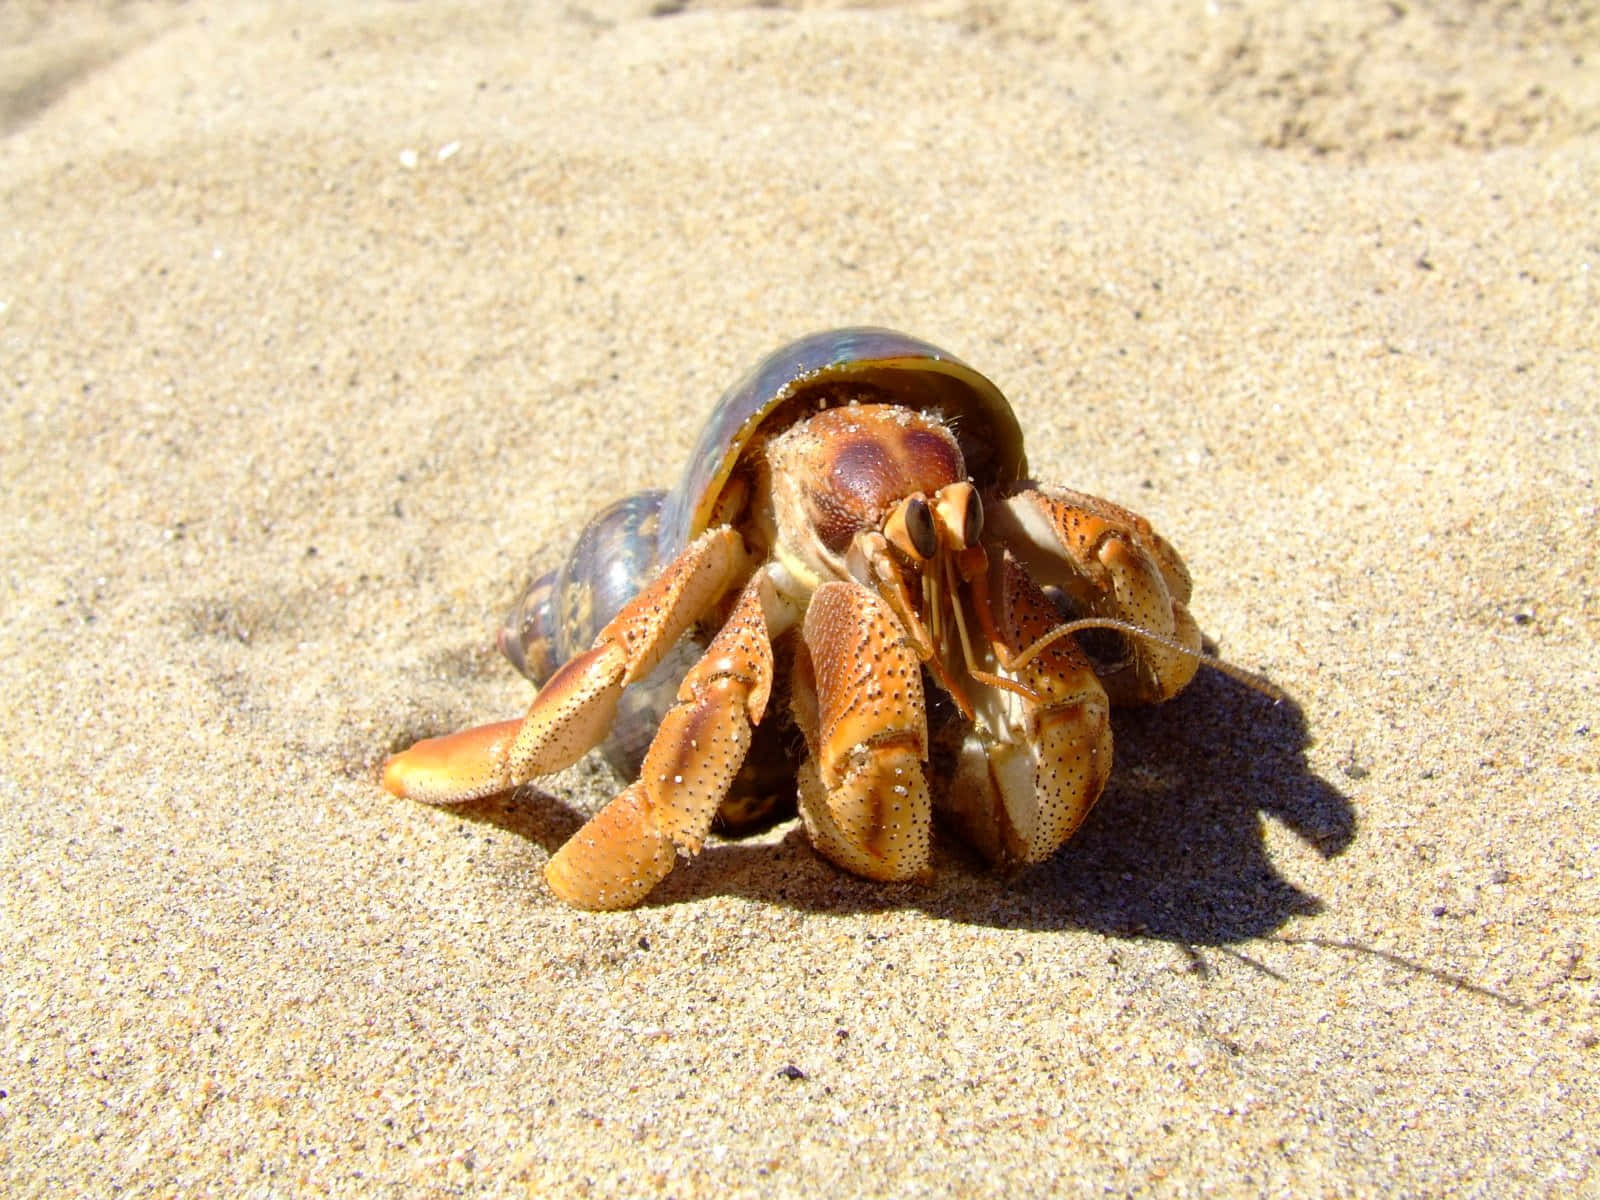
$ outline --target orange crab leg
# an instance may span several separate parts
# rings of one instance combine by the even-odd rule
[[[757,575],[748,582],[727,621],[702,657],[684,679],[645,756],[639,780],[619,794],[554,855],[546,868],[546,878],[555,894],[575,906],[592,909],[624,908],[636,904],[673,869],[675,847],[696,854],[750,746],[753,726],[761,720],[771,693],[773,670],[767,604],[773,598],[765,576]]]
[[[724,527],[704,533],[675,559],[598,634],[592,648],[569,661],[543,685],[522,721],[503,722],[422,741],[384,763],[382,783],[394,795],[440,804],[459,803],[507,789],[572,764],[602,739],[611,725],[624,687],[648,675],[690,626],[707,612],[749,567],[742,540],[732,528]]]
[[[807,611],[803,631],[804,645],[794,678],[795,712],[811,752],[799,770],[800,810],[811,842],[824,856],[859,875],[880,880],[902,880],[921,876],[928,870],[931,832],[931,804],[922,766],[927,757],[927,736],[919,657],[885,603],[864,586],[854,582],[829,582],[816,589]]]
[[[449,795],[460,801],[504,789],[500,781],[509,752],[524,721],[513,719],[421,740],[402,753],[386,760],[381,776],[384,788],[396,796],[422,799]]]

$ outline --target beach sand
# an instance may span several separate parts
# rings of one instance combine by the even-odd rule
[[[18,4],[0,17],[0,507],[0,985],[0,1189],[9,1194],[1154,1195],[1595,1194],[1600,1138],[1600,751],[1600,494],[1600,14],[1593,5],[1254,3],[939,3],[768,7],[593,0],[509,5]],[[391,799],[375,783],[383,756],[419,736],[519,713],[529,695],[491,641],[504,607],[600,502],[673,480],[717,395],[760,356],[801,332],[857,322],[902,328],[946,347],[995,379],[1021,416],[1035,473],[1136,507],[1180,548],[1196,580],[1193,611],[1222,654],[1284,688],[1281,706],[1211,671],[1170,705],[1117,715],[1117,768],[1085,830],[1050,862],[1005,880],[943,843],[931,885],[875,886],[818,859],[795,824],[707,848],[634,912],[584,915],[555,902],[541,879],[546,858],[617,785],[595,758],[537,786],[451,812]]]

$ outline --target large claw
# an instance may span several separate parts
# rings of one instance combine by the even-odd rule
[[[1058,589],[1076,617],[1099,617],[1125,623],[1155,636],[1150,638],[1129,637],[1124,652],[1096,667],[1107,694],[1115,703],[1155,703],[1172,697],[1190,682],[1198,668],[1201,634],[1187,608],[1191,587],[1189,574],[1177,552],[1142,517],[1100,498],[1065,489],[1028,483],[985,501],[986,531],[1016,555],[1040,586]]]
[[[818,851],[847,870],[877,880],[903,880],[923,875],[928,870],[931,833],[931,804],[922,766],[928,754],[920,662],[886,606],[859,583],[828,582],[814,592],[804,621],[804,642],[793,681],[795,712],[810,752],[799,771],[799,805],[808,835]]]

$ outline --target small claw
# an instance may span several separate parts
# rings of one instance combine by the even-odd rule
[[[1200,650],[1201,634],[1185,604],[1184,599],[1168,589],[1169,578],[1158,559],[1147,553],[1142,545],[1128,537],[1110,536],[1102,546],[1098,557],[1109,573],[1114,585],[1115,613],[1109,613],[1136,626],[1170,638],[1192,651]],[[1131,703],[1158,703],[1173,697],[1190,683],[1201,665],[1196,657],[1149,640],[1133,645],[1133,678],[1107,676],[1107,687],[1117,701]]]
[[[1175,550],[1140,516],[1100,498],[1062,488],[1025,484],[1000,495],[984,510],[990,514],[986,529],[1020,560],[1039,585],[1059,589],[1073,617],[1098,618],[1132,627],[1126,659],[1096,665],[1102,682],[1114,703],[1156,703],[1173,697],[1189,683],[1198,669],[1201,634],[1187,607],[1191,587],[1189,574]]]
[[[459,803],[508,789],[506,765],[511,747],[523,722],[514,719],[419,741],[405,751],[387,759],[382,770],[381,785],[394,796],[436,804]]]

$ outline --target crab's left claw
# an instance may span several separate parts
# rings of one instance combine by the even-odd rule
[[[999,866],[1019,866],[1048,858],[1076,832],[1104,789],[1112,766],[1112,737],[1107,696],[1090,663],[1070,636],[1048,643],[1010,675],[1018,691],[974,682],[976,718],[963,734],[940,810],[985,857]],[[994,564],[993,579],[983,602],[990,607],[984,628],[993,641],[988,649],[998,664],[1017,659],[1023,650],[1048,634],[1059,618],[1052,604],[1009,553],[1002,553]]]
[[[1091,651],[1101,681],[1113,703],[1156,703],[1173,697],[1192,680],[1200,664],[1201,634],[1187,607],[1191,589],[1190,575],[1176,551],[1141,516],[1102,499],[1069,489],[1026,483],[985,499],[986,531],[1017,556],[1035,581],[1064,600],[1068,618],[1105,618],[1155,636],[1085,640],[1090,646],[1117,645],[1115,652],[1103,655]]]

